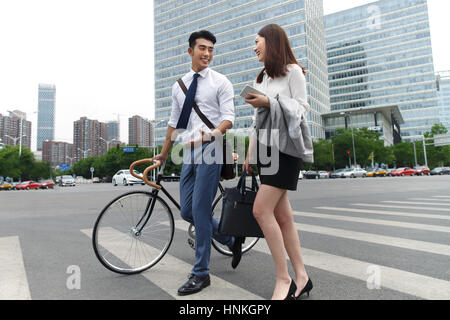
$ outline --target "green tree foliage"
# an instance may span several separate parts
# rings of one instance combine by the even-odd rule
[[[21,154],[19,158],[19,146],[5,146],[0,152],[0,176],[8,176],[14,179],[14,181],[23,180],[21,181],[30,180],[48,179],[51,174],[51,170],[48,164],[49,163],[36,161],[32,152],[27,147],[22,147]]]

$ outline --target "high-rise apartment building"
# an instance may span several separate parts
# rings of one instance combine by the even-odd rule
[[[73,147],[74,161],[77,162],[78,160],[90,157],[98,157],[103,155],[107,150],[107,146],[105,142],[107,137],[106,123],[99,122],[98,120],[91,120],[81,116],[80,120],[75,121],[74,124]]]
[[[175,0],[171,1],[154,0],[155,40],[155,88],[156,98],[155,119],[164,121],[155,128],[155,136],[156,144],[163,144],[171,111],[171,88],[178,78],[190,71],[191,59],[187,52],[189,35],[193,32],[205,29],[211,31],[217,38],[211,68],[227,76],[234,86],[235,92],[236,117],[233,129],[243,129],[251,126],[254,109],[249,105],[238,95],[244,86],[252,83],[263,66],[257,59],[253,50],[255,37],[258,31],[267,24],[276,23],[285,29],[298,62],[307,69],[307,85],[309,102],[312,107],[309,120],[312,136],[319,138],[325,137],[321,114],[330,111],[326,50],[323,20],[323,0],[236,0],[212,2],[208,0]]]
[[[437,73],[437,86],[438,90],[439,108],[440,121],[447,129],[450,133],[450,71],[442,71]]]
[[[73,144],[65,142],[51,141],[44,141],[43,144],[42,157],[43,161],[46,161],[53,167],[57,166],[61,164],[67,164],[71,165],[74,164],[73,153]]]
[[[129,145],[138,145],[144,147],[152,147],[152,123],[148,120],[141,117],[137,115],[129,118]]]
[[[26,120],[26,113],[22,112],[18,110],[13,110],[15,111],[9,113],[9,116],[2,116],[0,113],[0,142],[6,145],[11,145],[11,146],[20,144],[20,133],[22,130],[22,146],[26,147],[31,150],[31,145],[32,123]]]
[[[325,16],[325,22],[331,107],[332,111],[356,108],[398,106],[405,122],[401,127],[401,135],[404,140],[417,140],[435,124],[439,122],[439,112],[431,43],[427,0],[382,0]]]
[[[38,114],[37,137],[37,150],[42,150],[42,142],[47,140],[51,142],[54,138],[55,132],[55,103],[56,89],[55,85],[39,84],[38,93]]]

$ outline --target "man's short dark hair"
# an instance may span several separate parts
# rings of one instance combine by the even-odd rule
[[[206,30],[200,30],[202,31],[195,32],[190,35],[189,42],[189,47],[193,49],[195,46],[197,38],[198,39],[202,38],[211,41],[214,45],[216,42],[216,37],[210,32]]]

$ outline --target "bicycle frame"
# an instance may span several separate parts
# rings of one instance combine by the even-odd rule
[[[181,211],[181,206],[170,194],[162,185],[161,182],[168,178],[174,178],[174,176],[167,176],[160,173],[157,176],[156,184],[160,187],[152,189],[152,193],[155,197],[150,199],[149,200],[147,206],[143,215],[137,224],[135,229],[138,229],[138,227],[145,217],[146,217],[145,221],[136,233],[136,235],[139,235],[147,223],[150,218],[154,208],[156,196],[158,196],[159,192],[162,191],[173,204]],[[225,193],[224,192],[224,188],[219,181],[219,189],[221,194]],[[179,176],[175,176],[175,178],[180,178]]]

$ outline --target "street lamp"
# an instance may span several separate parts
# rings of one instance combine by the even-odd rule
[[[356,153],[355,149],[354,136],[353,125],[351,125],[352,139],[353,152],[354,158],[354,164],[355,168],[357,164],[356,157]],[[349,119],[350,123],[351,123],[351,113],[342,112],[339,114],[344,115],[344,117]]]
[[[10,113],[15,115],[20,118],[19,135],[20,142],[19,143],[19,159],[21,155],[22,143],[22,139],[23,121],[23,116],[22,114],[20,115],[13,111],[6,110]],[[16,145],[16,142],[15,143]]]
[[[111,142],[118,141],[120,140],[115,139],[115,138],[111,140],[108,141],[103,138],[99,136],[99,139],[103,140],[107,145],[107,151],[109,150],[109,146]]]
[[[78,148],[78,151],[79,149],[82,153],[83,151],[83,159],[86,158],[86,153],[90,151],[91,151],[91,149],[85,150],[80,149],[82,148]]]

